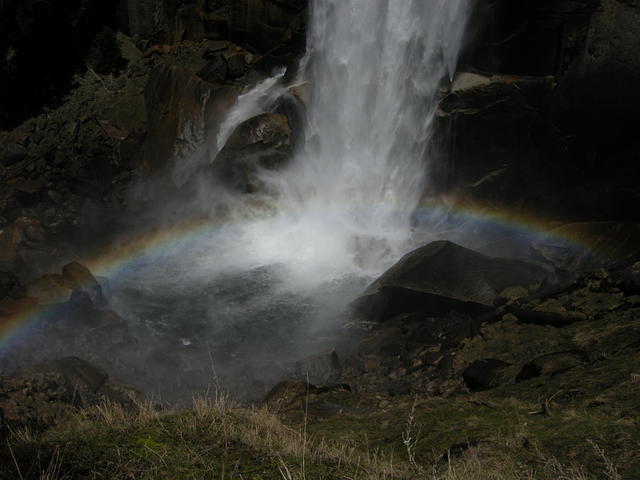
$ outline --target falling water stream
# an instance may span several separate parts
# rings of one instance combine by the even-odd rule
[[[272,366],[312,351],[307,340],[327,334],[321,327],[335,323],[350,301],[376,276],[412,248],[411,219],[415,207],[429,187],[430,160],[427,155],[440,85],[454,74],[470,0],[312,0],[307,55],[301,63],[297,83],[308,92],[306,138],[290,166],[277,172],[264,172],[262,180],[276,193],[269,215],[255,212],[167,249],[160,258],[139,265],[118,281],[113,302],[126,318],[134,318],[157,339],[157,352],[168,351],[180,374],[175,387],[185,389],[194,387],[185,380],[185,370],[203,373],[203,353],[230,377],[269,381],[278,376]],[[213,141],[219,151],[235,126],[262,111],[286,89],[281,71],[241,97]]]

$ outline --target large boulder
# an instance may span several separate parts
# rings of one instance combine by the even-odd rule
[[[150,173],[161,173],[173,170],[179,163],[184,163],[199,149],[206,138],[213,138],[224,116],[237,98],[238,90],[233,87],[216,87],[200,78],[189,70],[181,67],[160,64],[151,71],[145,93],[149,128],[144,157],[144,165]]]
[[[284,165],[290,160],[292,153],[292,135],[287,118],[283,115],[267,113],[256,116],[240,124],[231,135],[223,148],[215,158],[212,167],[215,176],[224,184],[231,189],[245,193],[252,193],[262,189],[259,173],[261,169],[277,169]]]
[[[445,315],[452,311],[474,314],[479,314],[491,310],[500,293],[508,287],[515,286],[529,287],[554,279],[550,271],[536,264],[515,260],[489,257],[447,241],[437,241],[420,248],[406,255],[371,285],[355,303],[355,308],[369,317],[385,320],[401,314],[412,312],[422,312],[431,316]]]

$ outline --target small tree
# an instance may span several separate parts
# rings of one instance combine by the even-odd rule
[[[87,64],[97,73],[106,75],[119,72],[127,65],[128,61],[122,57],[120,47],[114,31],[107,27],[98,33],[94,39],[88,55]]]

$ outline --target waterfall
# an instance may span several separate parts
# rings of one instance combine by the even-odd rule
[[[279,193],[276,205],[280,217],[251,225],[247,229],[248,236],[257,238],[250,251],[263,259],[291,266],[299,278],[329,280],[346,274],[375,276],[407,250],[413,211],[429,184],[429,159],[427,154],[441,81],[453,75],[462,41],[470,0],[312,0],[307,54],[300,75],[310,90],[306,144],[289,169],[263,178]]]
[[[267,193],[248,195],[211,187],[208,176],[195,196],[174,208],[188,220],[193,204],[199,210],[223,206],[225,214],[196,229],[129,265],[113,283],[113,304],[137,329],[148,345],[176,356],[186,368],[214,363],[226,386],[244,390],[254,379],[268,384],[281,378],[280,364],[334,347],[350,303],[372,280],[412,248],[411,216],[429,184],[429,159],[427,154],[440,86],[456,68],[469,0],[312,0],[308,50],[300,69],[297,86],[305,91],[307,117],[306,136],[291,162],[282,170],[260,172]],[[287,94],[282,71],[241,96],[209,147],[218,152],[240,122],[270,110],[280,95]],[[169,218],[176,218],[171,203],[167,207]],[[205,375],[201,379],[204,385],[211,379]]]

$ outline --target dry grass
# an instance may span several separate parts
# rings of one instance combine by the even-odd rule
[[[594,455],[602,466],[602,474],[597,477],[588,475],[578,465],[564,465],[554,458],[547,457],[533,444],[528,449],[530,460],[524,463],[512,454],[518,439],[511,438],[470,447],[457,458],[452,455],[443,456],[433,464],[421,464],[414,454],[415,446],[421,441],[415,415],[415,403],[407,419],[405,430],[399,440],[406,450],[403,461],[394,459],[393,452],[383,452],[363,446],[362,438],[346,438],[339,441],[328,441],[321,437],[307,434],[306,422],[297,428],[285,425],[280,418],[265,408],[240,408],[221,393],[194,399],[192,412],[164,412],[148,402],[133,410],[128,410],[116,404],[105,404],[87,409],[79,414],[68,429],[41,437],[26,430],[12,431],[8,445],[14,466],[13,477],[22,480],[63,480],[74,477],[64,469],[78,462],[77,457],[71,464],[68,457],[77,454],[72,450],[63,450],[57,446],[79,441],[90,444],[94,437],[112,431],[117,439],[132,435],[136,438],[134,450],[115,440],[108,457],[104,458],[105,452],[95,451],[104,439],[92,446],[88,458],[99,458],[109,468],[102,472],[96,464],[83,465],[88,469],[95,469],[89,478],[192,479],[209,478],[242,480],[257,479],[308,480],[328,478],[346,480],[576,480],[622,480],[613,463],[601,448],[593,443]],[[55,448],[42,467],[25,466],[25,454],[21,457],[13,454],[28,445],[51,445]],[[267,459],[247,467],[257,457]],[[247,452],[239,457],[238,451]]]

